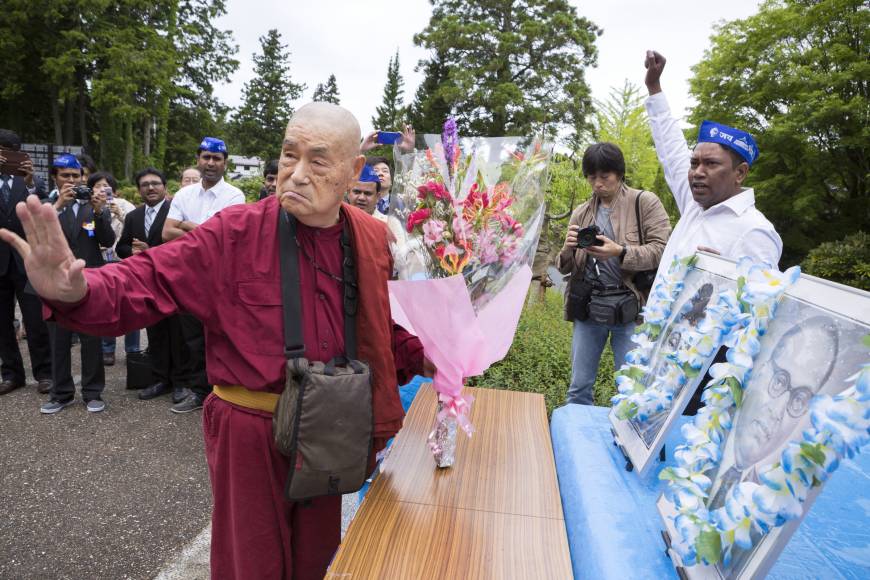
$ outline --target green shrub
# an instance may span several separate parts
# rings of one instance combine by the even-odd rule
[[[824,243],[811,250],[801,265],[804,272],[819,277],[865,290],[870,290],[870,234],[860,231],[837,241]]]
[[[505,359],[494,365],[483,376],[471,378],[468,385],[481,387],[540,393],[544,395],[548,414],[555,408],[563,405],[571,376],[571,355],[572,325],[563,320],[562,296],[558,292],[548,291],[544,301],[527,304],[521,316],[513,344]],[[609,406],[614,391],[613,380],[613,356],[608,344],[603,354],[594,390],[595,405]]]
[[[230,183],[242,190],[245,196],[246,202],[255,202],[259,200],[259,195],[264,183],[263,177],[252,177],[230,181]]]

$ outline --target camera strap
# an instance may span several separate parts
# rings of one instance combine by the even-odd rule
[[[298,248],[296,242],[296,218],[282,209],[279,213],[279,244],[282,300],[283,304],[285,356],[288,359],[305,359],[305,348],[302,323],[303,318],[299,272]],[[357,348],[355,323],[358,304],[358,289],[355,262],[350,242],[349,223],[345,220],[340,241],[343,250],[342,271],[345,355],[350,359],[355,359]]]

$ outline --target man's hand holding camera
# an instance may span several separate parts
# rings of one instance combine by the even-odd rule
[[[577,225],[571,225],[568,229],[565,244],[565,248],[584,249],[593,257],[597,259],[602,260],[621,256],[625,248],[607,237],[601,234],[600,230],[594,225],[582,229]]]
[[[31,159],[27,158],[18,166],[23,174],[24,172],[23,178],[25,185],[28,189],[32,189],[34,186],[34,182],[33,165]]]
[[[605,260],[613,257],[617,257],[621,255],[624,249],[624,247],[603,235],[594,236],[602,245],[591,245],[586,248],[587,253],[599,260]]]
[[[61,211],[71,202],[75,200],[76,196],[75,188],[78,187],[72,183],[64,183],[58,191],[58,196],[55,202],[54,206],[57,211]]]

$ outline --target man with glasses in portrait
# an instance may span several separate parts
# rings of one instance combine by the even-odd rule
[[[811,399],[824,388],[832,374],[839,350],[839,334],[836,323],[827,316],[815,316],[793,326],[780,337],[768,360],[758,366],[745,388],[745,398],[736,415],[733,428],[726,444],[718,474],[714,481],[707,507],[711,511],[725,506],[729,493],[735,485],[745,481],[759,483],[758,471],[779,460],[779,452],[788,441],[799,437],[799,431],[809,411]],[[735,577],[753,551],[733,547],[732,560],[727,568],[726,577]],[[753,545],[757,540],[757,532],[753,531]]]

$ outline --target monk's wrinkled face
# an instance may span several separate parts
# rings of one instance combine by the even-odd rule
[[[341,200],[362,168],[364,157],[358,155],[358,146],[347,138],[346,131],[307,115],[299,120],[292,119],[286,130],[279,162],[276,190],[282,207],[308,225],[324,227],[336,223]]]

